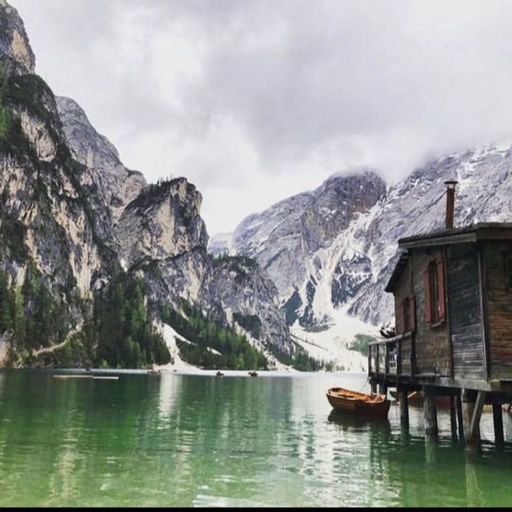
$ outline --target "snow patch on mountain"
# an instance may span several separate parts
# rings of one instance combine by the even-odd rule
[[[291,331],[295,341],[307,351],[309,355],[317,359],[333,363],[338,368],[353,372],[367,371],[367,357],[360,352],[350,348],[358,334],[374,338],[379,336],[378,329],[374,326],[369,325],[354,317],[347,314],[346,308],[339,308],[332,313],[333,324],[328,329],[318,332],[313,332],[301,326],[298,322],[292,326]]]

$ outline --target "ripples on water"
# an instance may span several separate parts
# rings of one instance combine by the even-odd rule
[[[508,489],[512,471],[512,449],[497,450],[493,445],[492,414],[484,413],[481,426],[484,443],[480,457],[468,457],[461,446],[451,440],[448,411],[439,409],[440,442],[430,444],[423,439],[422,409],[410,407],[410,436],[401,434],[398,408],[392,405],[387,421],[365,421],[333,412],[324,394],[328,387],[338,385],[365,391],[365,375],[343,374],[300,374],[296,376],[274,376],[262,373],[256,379],[245,376],[180,375],[173,373],[154,376],[143,374],[121,374],[119,381],[53,379],[49,373],[40,371],[5,371],[0,374],[0,506],[404,506],[511,506],[512,496]],[[504,414],[506,438],[512,440],[511,416]]]

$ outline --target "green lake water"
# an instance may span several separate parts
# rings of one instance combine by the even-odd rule
[[[401,433],[398,407],[392,404],[387,421],[362,421],[334,415],[324,393],[328,387],[339,385],[365,391],[365,374],[319,374],[279,375],[262,372],[259,377],[165,374],[158,376],[143,374],[121,374],[119,380],[61,380],[44,371],[1,371],[0,376],[0,506],[326,506],[512,506],[512,444],[498,451],[493,445],[492,414],[485,412],[481,424],[483,447],[481,455],[470,457],[450,436],[449,417],[446,410],[439,410],[440,442],[425,442],[421,408],[410,407],[411,425],[409,437]],[[504,414],[506,440],[512,443],[512,423],[509,414]]]

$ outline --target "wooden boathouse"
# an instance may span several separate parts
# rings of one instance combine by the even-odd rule
[[[463,439],[469,448],[478,447],[480,442],[479,425],[484,404],[492,404],[496,444],[503,443],[502,403],[512,402],[512,223],[481,223],[459,228],[453,228],[455,181],[448,181],[447,187],[446,228],[441,231],[401,239],[397,242],[401,253],[385,290],[394,295],[396,333],[392,338],[370,344],[368,370],[372,391],[387,393],[388,387],[396,388],[399,401],[402,426],[408,428],[408,392],[422,390],[424,399],[425,432],[427,436],[437,436],[436,396],[450,396],[452,435]]]

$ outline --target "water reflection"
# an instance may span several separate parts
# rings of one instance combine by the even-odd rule
[[[45,372],[0,372],[2,394],[0,398],[0,505],[5,506],[251,506],[473,506],[510,505],[512,501],[507,490],[510,479],[512,455],[510,445],[499,451],[484,443],[481,457],[468,458],[463,448],[451,440],[450,425],[443,412],[439,412],[440,442],[425,443],[421,414],[411,410],[411,434],[401,432],[397,409],[393,405],[387,420],[366,420],[333,410],[325,397],[325,390],[335,384],[359,390],[365,376],[323,375],[251,379],[246,377],[217,378],[194,375],[122,375],[119,381],[64,381],[50,378]],[[489,425],[483,420],[484,432]]]

